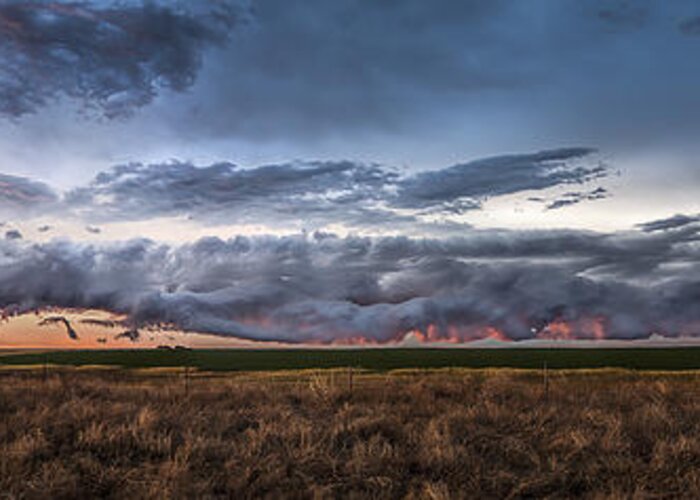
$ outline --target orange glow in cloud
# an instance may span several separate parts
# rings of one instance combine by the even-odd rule
[[[183,332],[166,329],[142,329],[138,342],[133,342],[126,338],[114,338],[128,328],[119,324],[124,318],[104,311],[94,310],[79,311],[71,310],[52,309],[45,311],[29,313],[4,318],[0,323],[0,348],[27,349],[39,348],[60,349],[128,349],[153,348],[162,345],[181,345],[204,348],[211,347],[243,347],[259,345],[259,343],[200,334]],[[78,340],[70,339],[64,326],[60,321],[39,326],[43,319],[64,316],[70,323],[79,336]],[[98,320],[92,324],[84,320]]]
[[[344,332],[329,342],[319,340],[296,344],[244,340],[236,338],[181,331],[170,328],[147,327],[138,329],[139,337],[135,342],[120,334],[131,330],[125,317],[98,310],[69,310],[52,308],[13,316],[4,316],[0,321],[0,349],[34,348],[65,349],[130,349],[153,348],[164,345],[171,346],[179,345],[197,348],[264,348],[321,347],[370,347],[433,344],[469,345],[470,342],[479,341],[513,342],[503,331],[492,326],[474,327],[429,324],[423,329],[414,329],[407,332],[397,332],[395,336],[386,342],[381,342],[360,332]],[[607,320],[603,317],[586,317],[568,321],[556,318],[535,334],[535,339],[553,341],[566,341],[579,340],[598,341],[607,339],[606,328]],[[249,318],[242,323],[263,328],[282,328],[267,318]],[[70,338],[62,318],[67,319],[79,338],[75,340]],[[303,324],[294,326],[301,332],[312,327]]]
[[[571,340],[573,337],[573,331],[570,324],[562,320],[556,320],[551,322],[547,325],[537,334],[537,338],[549,340]]]
[[[556,319],[548,324],[538,332],[536,336],[538,339],[553,340],[573,340],[577,339],[594,340],[604,340],[606,337],[606,319],[601,317],[586,317],[571,321],[566,321],[562,319]]]
[[[412,330],[403,335],[397,340],[398,342],[415,341],[422,343],[467,344],[470,342],[480,340],[492,340],[500,342],[510,342],[511,340],[500,330],[494,327],[489,326],[487,327],[466,329],[451,325],[441,329],[435,325],[431,324],[424,331],[417,329]]]

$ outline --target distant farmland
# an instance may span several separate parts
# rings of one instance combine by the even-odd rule
[[[542,368],[545,363],[552,369],[618,368],[644,370],[687,370],[700,369],[700,347],[654,348],[576,349],[557,348],[539,349],[526,348],[506,349],[429,349],[423,348],[341,349],[220,349],[181,351],[153,350],[89,350],[11,353],[3,354],[0,350],[0,366],[35,365],[66,365],[70,366],[107,365],[129,368],[145,368],[186,366],[205,371],[267,371],[353,367],[373,371],[385,371],[399,369],[428,369],[453,367],[484,368],[498,367],[532,369]]]

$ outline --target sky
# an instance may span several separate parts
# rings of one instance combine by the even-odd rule
[[[0,346],[148,346],[171,342],[231,345],[262,342],[268,345],[381,345],[411,341],[463,343],[487,339],[501,341],[693,338],[700,335],[700,173],[697,163],[700,127],[700,7],[693,1],[612,0],[452,1],[271,0],[115,1],[0,0],[0,273]]]

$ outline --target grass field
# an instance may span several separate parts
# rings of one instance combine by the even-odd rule
[[[344,370],[288,373],[282,384],[275,373],[198,373],[187,379],[179,372],[80,369],[64,367],[46,373],[36,370],[0,370],[0,498],[14,498],[482,498],[694,498],[700,490],[700,379],[698,374],[595,370],[552,372],[546,391],[540,372],[513,370],[420,370],[385,373],[357,373],[351,384]]]
[[[499,367],[533,369],[542,368],[545,362],[550,369],[604,368],[608,367],[641,370],[685,370],[700,369],[700,348],[696,347],[671,348],[567,349],[560,348],[544,349],[417,349],[277,349],[273,350],[231,349],[179,351],[155,350],[101,350],[34,352],[0,354],[0,365],[69,365],[73,366],[104,365],[138,368],[188,366],[205,371],[259,371],[351,367],[375,371],[383,371],[408,368],[420,368],[424,369],[454,367],[480,368]]]

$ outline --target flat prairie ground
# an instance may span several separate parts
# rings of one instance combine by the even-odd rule
[[[452,367],[481,368],[512,368],[535,369],[542,368],[545,363],[551,368],[561,369],[576,368],[619,368],[641,370],[683,370],[700,369],[700,347],[680,347],[650,348],[445,348],[359,348],[339,349],[332,348],[258,349],[198,349],[192,350],[126,349],[5,352],[0,349],[0,365],[54,365],[77,366],[104,365],[140,368],[189,366],[206,371],[263,371],[345,367],[350,366],[376,371],[383,371],[407,368],[430,369]]]
[[[199,373],[177,369],[143,370],[54,368],[50,369],[0,369],[0,498],[491,498],[576,497],[599,498],[693,498],[700,493],[700,375],[694,372],[659,373],[606,370],[549,371],[546,385],[542,372],[505,370],[405,370],[379,374],[346,370],[225,374]]]

